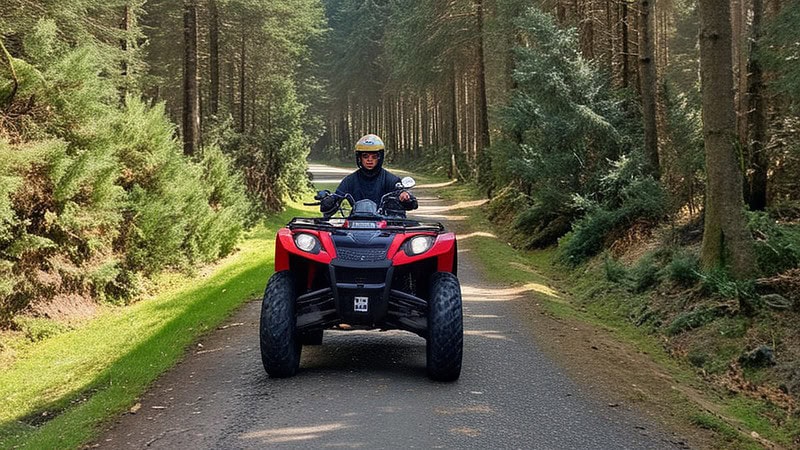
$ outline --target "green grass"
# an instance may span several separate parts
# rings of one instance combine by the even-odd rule
[[[23,347],[0,375],[0,448],[75,448],[91,440],[103,422],[132,406],[136,400],[159,375],[173,366],[182,358],[190,344],[203,334],[214,329],[245,301],[259,297],[273,268],[275,231],[291,217],[308,213],[294,206],[247,234],[236,253],[222,261],[204,278],[181,276],[165,277],[161,282],[165,290],[158,295],[127,307],[111,309],[84,326],[49,337],[36,344]]]
[[[713,431],[723,441],[732,448],[754,450],[762,448],[754,442],[747,443],[741,442],[739,432],[723,420],[704,411],[700,411],[690,415],[689,420],[696,426]]]

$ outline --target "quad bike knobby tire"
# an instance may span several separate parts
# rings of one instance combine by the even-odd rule
[[[296,297],[294,282],[294,278],[290,272],[282,271],[273,274],[268,282],[262,304],[259,332],[260,332],[260,347],[263,366],[270,377],[281,378],[293,376],[298,371],[302,346],[296,331],[295,301]]]
[[[456,276],[447,272],[437,272],[431,277],[428,319],[427,356],[427,373],[430,378],[437,381],[453,381],[459,378],[462,364],[463,344],[463,329],[462,300],[459,282]]]

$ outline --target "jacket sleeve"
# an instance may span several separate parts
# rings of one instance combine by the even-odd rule
[[[343,195],[347,193],[353,194],[352,180],[352,176],[346,176],[340,183],[338,187],[336,188],[335,193],[339,195]]]

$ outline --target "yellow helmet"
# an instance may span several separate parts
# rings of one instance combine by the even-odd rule
[[[385,147],[384,143],[380,137],[374,134],[367,134],[360,138],[356,144],[355,149],[355,156],[357,167],[366,175],[370,177],[380,172],[381,170],[384,157],[384,151]],[[367,170],[362,164],[359,154],[363,152],[374,152],[378,154],[378,163],[373,169]]]
[[[380,137],[374,134],[367,134],[359,139],[355,147],[355,151],[358,152],[364,151],[371,152],[377,152],[385,149],[384,143]]]

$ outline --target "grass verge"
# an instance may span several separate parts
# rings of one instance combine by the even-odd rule
[[[246,234],[237,252],[220,262],[204,277],[175,276],[162,280],[163,292],[130,306],[111,309],[82,327],[53,336],[23,349],[0,375],[0,448],[76,448],[94,438],[103,422],[128,409],[158,376],[176,364],[183,356],[188,346],[200,336],[214,329],[245,301],[259,297],[273,268],[275,231],[290,218],[305,213],[296,205],[289,205],[286,211]]]

